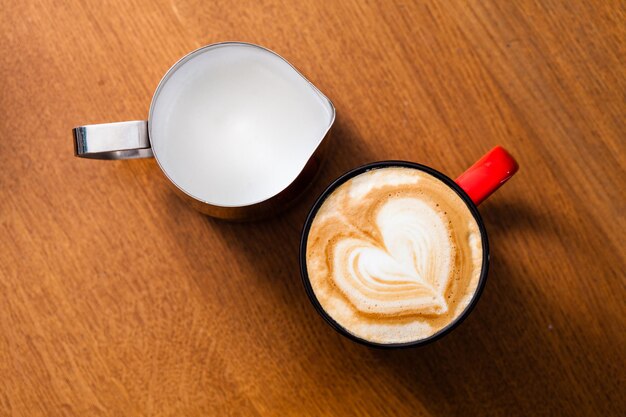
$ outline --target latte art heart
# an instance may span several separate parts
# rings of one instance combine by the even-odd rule
[[[450,276],[452,247],[449,241],[448,230],[440,216],[425,203],[415,198],[396,198],[385,203],[376,215],[376,222],[382,238],[382,247],[368,240],[355,238],[344,238],[335,245],[333,261],[333,267],[335,282],[347,298],[360,312],[395,316],[415,313],[434,314],[446,313],[448,308],[443,292],[447,286]]]
[[[307,275],[315,296],[326,313],[347,331],[363,339],[382,344],[410,342],[428,337],[442,329],[462,313],[476,291],[482,267],[482,242],[478,225],[467,205],[452,189],[440,180],[421,170],[401,167],[389,167],[369,171],[356,176],[338,187],[328,196],[313,219],[307,239],[306,258]]]

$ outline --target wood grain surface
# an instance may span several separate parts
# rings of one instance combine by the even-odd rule
[[[626,133],[626,4],[621,1],[424,1],[386,2],[301,0],[290,2],[170,0],[164,1],[3,0],[0,21],[0,416],[321,416],[625,415]],[[481,208],[493,250],[488,285],[475,311],[461,327],[434,344],[412,350],[378,351],[354,344],[327,326],[310,305],[300,282],[297,254],[301,227],[313,200],[334,177],[359,164],[382,159],[403,159],[424,163],[455,176],[495,144],[503,144],[518,158],[522,170]],[[218,221],[191,210],[172,192],[153,160],[95,161],[73,158],[71,132],[74,125],[145,118],[152,94],[161,76],[180,56],[202,45],[227,40],[251,41],[277,51],[297,67],[336,104],[338,117],[327,163],[309,192],[291,209],[270,220],[242,225]]]

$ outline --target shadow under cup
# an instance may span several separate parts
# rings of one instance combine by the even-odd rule
[[[485,227],[476,205],[468,195],[454,180],[434,169],[420,164],[404,161],[382,161],[363,165],[344,174],[337,179],[317,198],[308,215],[303,228],[299,254],[301,275],[306,292],[313,305],[322,318],[337,331],[348,338],[356,342],[367,346],[379,348],[401,348],[421,346],[436,340],[447,334],[459,325],[470,313],[478,301],[486,283],[489,261],[489,248],[487,235]],[[441,181],[453,190],[466,204],[478,225],[481,237],[483,256],[480,277],[475,291],[471,300],[461,314],[454,319],[444,327],[429,337],[402,343],[379,343],[370,341],[354,335],[334,320],[332,316],[323,308],[316,296],[309,279],[307,268],[307,243],[310,229],[318,211],[325,201],[338,187],[354,177],[371,170],[390,167],[402,167],[420,170],[427,173]]]

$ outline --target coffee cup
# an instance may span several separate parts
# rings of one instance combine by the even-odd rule
[[[83,158],[102,159],[123,159],[153,157],[175,191],[199,211],[215,217],[234,220],[254,219],[279,212],[300,195],[319,170],[330,129],[335,119],[335,110],[332,102],[290,64],[276,53],[257,45],[237,42],[226,42],[206,46],[193,51],[174,64],[160,81],[153,96],[147,120],[79,126],[73,129],[75,155]]]
[[[461,323],[474,308],[485,286],[489,263],[489,247],[486,229],[477,206],[518,171],[518,164],[506,150],[498,146],[490,151],[455,180],[432,168],[417,163],[402,161],[386,161],[371,163],[352,170],[340,176],[320,195],[312,207],[304,224],[300,248],[301,275],[307,295],[320,316],[337,331],[352,340],[371,347],[398,348],[423,345],[444,336]]]

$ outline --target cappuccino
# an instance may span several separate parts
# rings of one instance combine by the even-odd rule
[[[482,270],[483,253],[481,233],[477,222],[464,200],[449,186],[439,179],[420,169],[390,166],[367,171],[350,179],[336,188],[324,201],[312,221],[306,244],[306,270],[313,292],[324,311],[348,332],[359,338],[378,344],[390,344],[415,342],[432,336],[454,321],[467,308],[477,289]]]

